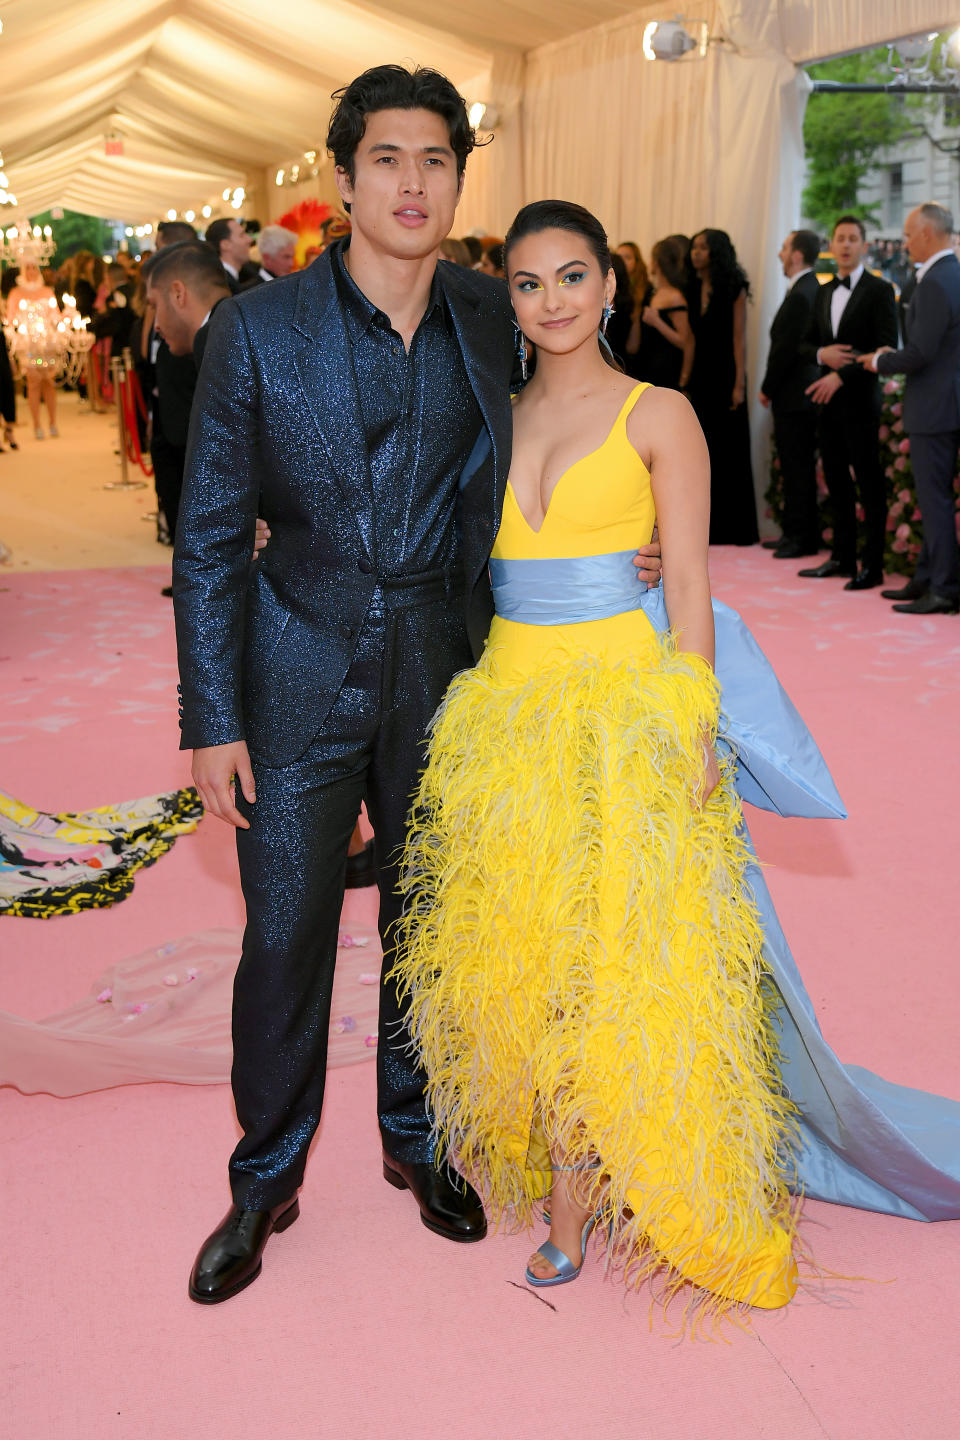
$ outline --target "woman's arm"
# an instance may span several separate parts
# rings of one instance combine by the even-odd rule
[[[689,384],[695,356],[696,343],[692,328],[688,326],[688,337],[684,347],[683,359],[678,384],[681,390],[686,390]]]
[[[672,323],[658,320],[657,327],[668,341],[678,349],[685,350],[692,339],[692,333],[686,308],[672,307],[667,307],[675,317]]]
[[[708,554],[710,486],[709,458],[705,440],[691,405],[683,395],[667,389],[651,388],[640,397],[628,420],[628,436],[650,470],[663,562],[664,596],[672,630],[676,633],[680,651],[698,654],[712,666],[714,662],[714,630],[707,562]]]
[[[735,383],[730,408],[737,408],[744,402],[745,396],[746,311],[746,291],[742,290],[734,302],[733,313],[733,348],[735,364]]]

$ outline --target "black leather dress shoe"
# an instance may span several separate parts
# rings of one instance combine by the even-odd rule
[[[374,843],[371,838],[366,844],[363,850],[354,855],[347,856],[345,883],[345,888],[365,888],[376,884],[377,880],[374,853]]]
[[[424,1226],[438,1235],[459,1242],[480,1241],[487,1233],[487,1223],[479,1196],[466,1181],[433,1163],[403,1162],[383,1154],[383,1174],[388,1183],[399,1189],[410,1189],[418,1205]]]
[[[847,591],[860,591],[878,587],[883,584],[883,575],[882,571],[863,569],[843,587]]]
[[[299,1200],[295,1198],[269,1210],[255,1210],[232,1206],[219,1227],[208,1237],[198,1255],[189,1282],[190,1299],[203,1304],[220,1303],[238,1293],[257,1278],[261,1271],[263,1251],[270,1236],[288,1228],[299,1217]]]
[[[831,558],[816,567],[803,569],[797,574],[804,578],[829,578],[837,576],[852,578],[855,574],[855,567],[844,565],[832,558]]]
[[[893,610],[900,613],[925,615],[938,614],[956,614],[960,605],[957,598],[950,597],[934,591],[929,591],[924,595],[911,602],[893,605]]]
[[[905,602],[918,599],[927,594],[929,587],[927,582],[914,579],[897,589],[886,589],[881,591],[881,596],[888,600]]]
[[[774,549],[773,557],[777,559],[792,559],[801,558],[818,554],[819,549],[817,545],[805,545],[795,539],[783,542]]]

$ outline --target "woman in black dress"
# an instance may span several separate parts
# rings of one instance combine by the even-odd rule
[[[684,248],[681,237],[669,237],[656,243],[651,253],[651,292],[639,315],[638,343],[634,353],[628,356],[628,372],[635,378],[658,386],[682,390],[687,389],[694,358],[694,341],[689,321],[687,301],[683,292],[686,278]]]
[[[749,419],[745,398],[746,303],[751,289],[729,236],[721,230],[705,229],[693,236],[689,257],[693,275],[689,293],[690,316],[696,347],[688,391],[707,441],[711,464],[711,508],[710,543],[748,545],[759,541],[750,451]]]

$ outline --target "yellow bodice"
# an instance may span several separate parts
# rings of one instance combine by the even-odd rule
[[[656,518],[649,471],[627,436],[627,419],[637,399],[649,385],[640,382],[627,397],[608,436],[599,447],[570,466],[558,479],[540,530],[534,531],[525,520],[508,479],[499,531],[491,555],[498,559],[560,558],[617,553],[649,543]]]

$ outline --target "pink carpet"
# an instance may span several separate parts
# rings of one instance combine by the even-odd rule
[[[645,1295],[625,1295],[590,1264],[578,1283],[539,1297],[518,1285],[530,1240],[499,1235],[478,1246],[453,1247],[420,1227],[411,1200],[386,1187],[379,1174],[372,1064],[331,1071],[327,1110],[308,1173],[301,1222],[270,1245],[262,1278],[239,1298],[212,1310],[188,1302],[185,1281],[195,1248],[228,1204],[224,1164],[236,1132],[227,1086],[140,1085],[68,1100],[0,1095],[6,1283],[0,1326],[4,1372],[0,1432],[12,1440],[182,1440],[292,1440],[418,1436],[418,1440],[601,1436],[680,1440],[939,1440],[957,1432],[956,1323],[960,1268],[957,1225],[924,1225],[810,1203],[804,1235],[822,1267],[856,1278],[806,1290],[786,1312],[755,1316],[751,1333],[730,1332],[728,1344],[677,1343],[649,1321]],[[786,929],[829,1038],[842,1056],[901,1082],[957,1096],[955,858],[960,620],[896,617],[874,592],[845,596],[836,582],[803,582],[761,551],[716,553],[715,591],[744,614],[823,747],[852,817],[844,824],[748,815]],[[160,568],[0,576],[0,787],[45,810],[77,809],[174,788],[188,780],[187,760],[178,755],[171,613]],[[118,907],[53,921],[0,920],[0,1008],[35,1019],[70,1004],[108,964],[197,929],[241,922],[230,832],[210,819],[137,879],[133,895]],[[370,892],[348,899],[347,921],[370,922]]]

